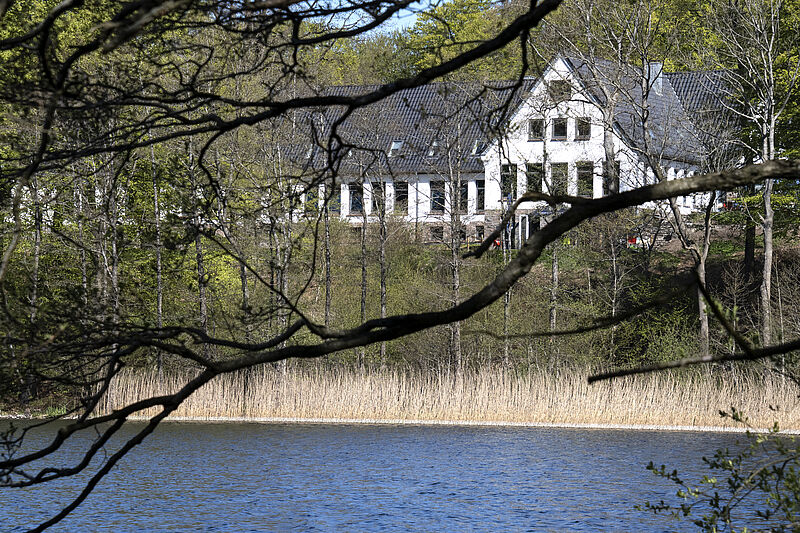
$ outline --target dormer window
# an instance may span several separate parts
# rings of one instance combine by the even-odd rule
[[[556,80],[550,82],[548,86],[548,91],[553,103],[557,104],[572,99],[572,87],[569,81],[563,80]]]
[[[437,155],[438,155],[438,153],[439,145],[437,141],[433,141],[428,151],[428,157],[433,157]]]
[[[473,146],[471,150],[470,155],[477,156],[482,148],[479,140],[476,139],[473,144]]]
[[[545,125],[543,119],[532,119],[528,121],[528,141],[538,141],[543,140],[544,136]]]
[[[404,141],[400,140],[392,141],[388,154],[389,158],[395,156],[399,154],[403,147]]]

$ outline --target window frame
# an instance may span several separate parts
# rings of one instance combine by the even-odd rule
[[[364,197],[362,185],[357,183],[349,183],[348,188],[349,195],[348,202],[348,214],[351,216],[360,216],[364,214]],[[354,198],[360,198],[360,208],[354,208]]]
[[[528,119],[528,142],[543,141],[545,136],[546,130],[545,119]],[[538,125],[534,128],[534,124]]]
[[[305,194],[305,198],[303,204],[304,215],[310,215],[319,212],[319,190],[315,187],[310,187]]]
[[[395,214],[408,215],[409,203],[409,181],[402,180],[393,182],[394,190],[394,206],[393,210]],[[404,188],[405,189],[404,194],[400,195],[400,190]]]
[[[541,193],[543,190],[543,185],[545,174],[544,163],[535,163],[527,162],[525,171],[526,177],[526,192],[537,192]],[[538,175],[538,183],[536,187],[531,188],[532,179],[530,179],[536,175]]]
[[[568,141],[568,119],[563,117],[557,117],[552,120],[551,135],[551,141]],[[564,136],[556,135],[556,130],[557,124],[560,125],[563,123]]]
[[[445,182],[441,180],[433,180],[429,182],[430,192],[430,213],[435,214],[444,214],[446,205],[445,194]]]
[[[382,181],[370,182],[371,202],[371,213],[377,213],[381,208],[385,209],[386,189],[386,182]],[[375,194],[377,190],[379,194]]]
[[[590,140],[592,127],[591,119],[587,117],[577,117],[575,123],[576,121],[576,131],[575,140],[585,141]],[[586,127],[588,131],[581,133],[581,129],[582,125]]]
[[[476,180],[476,213],[483,213],[485,210],[485,180]]]
[[[512,202],[517,198],[518,164],[505,163],[501,165],[500,178],[500,184],[501,200]]]
[[[386,157],[395,157],[399,155],[402,151],[404,146],[404,140],[400,139],[395,140],[391,141],[389,150]]]
[[[550,167],[550,181],[548,189],[550,196],[564,196],[568,194],[569,174],[569,163],[565,162],[560,162],[556,163],[551,163]],[[555,180],[556,174],[556,168],[560,169],[564,168],[563,180],[563,184],[560,182],[557,184]],[[556,190],[558,184],[560,190]]]
[[[587,198],[593,198],[594,190],[594,163],[590,161],[580,161],[576,163],[577,189],[577,196]],[[582,178],[584,182],[587,178],[586,174],[588,168],[588,191],[581,189]]]
[[[467,213],[469,205],[468,182],[466,181],[461,181],[460,183],[456,205],[459,213]]]

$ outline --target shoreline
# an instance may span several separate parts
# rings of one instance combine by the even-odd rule
[[[240,423],[269,424],[346,425],[411,426],[481,427],[499,427],[557,429],[585,429],[608,430],[651,431],[725,433],[750,433],[765,434],[772,431],[768,428],[744,428],[720,426],[625,424],[538,422],[458,420],[394,419],[317,418],[282,417],[168,417],[160,423]],[[44,421],[44,418],[27,417],[22,415],[11,415],[1,414],[0,420]],[[778,435],[800,435],[800,429],[781,429]],[[149,420],[149,417],[127,417],[129,422],[141,422]],[[70,420],[68,417],[61,420]]]

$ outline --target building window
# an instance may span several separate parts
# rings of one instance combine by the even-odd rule
[[[371,188],[372,193],[371,196],[371,212],[374,213],[384,209],[385,189],[385,182],[373,182]]]
[[[551,180],[550,195],[560,195],[562,196],[567,194],[568,170],[568,163],[553,163],[551,166]]]
[[[589,140],[591,136],[591,119],[583,117],[585,118],[576,118],[576,140]]]
[[[442,242],[444,239],[444,228],[441,226],[434,226],[430,228],[431,240],[437,242]]]
[[[553,103],[557,104],[571,99],[572,95],[572,88],[570,82],[565,80],[557,80],[549,83],[548,87],[548,91]]]
[[[538,141],[543,140],[544,136],[545,124],[543,119],[532,119],[528,121],[528,141]]]
[[[517,174],[517,165],[513,164],[505,164],[501,166],[501,199],[510,202],[516,198]]]
[[[442,181],[430,181],[430,211],[433,213],[443,213],[445,208],[445,183]]]
[[[485,180],[476,180],[476,213],[482,213],[485,209]]]
[[[592,198],[593,196],[593,189],[594,167],[593,162],[580,162],[576,164],[577,172],[577,195],[581,197]]]
[[[335,189],[331,196],[328,204],[328,208],[331,213],[341,213],[341,187],[334,184],[333,186]]]
[[[556,118],[553,120],[552,131],[552,140],[557,140],[562,141],[567,140],[567,118]]]
[[[484,239],[485,233],[484,226],[482,225],[476,225],[475,229],[476,233],[476,237],[477,241],[482,242]]]
[[[433,157],[438,155],[438,148],[439,146],[437,141],[433,141],[427,153],[428,157]]]
[[[312,187],[307,190],[306,195],[304,206],[304,210],[306,214],[310,214],[318,212],[319,207],[319,196],[316,187]]]
[[[466,213],[468,209],[468,182],[461,182],[459,187],[458,206],[458,211],[461,213]]]
[[[395,199],[394,208],[395,213],[403,215],[408,215],[408,194],[409,196],[408,182],[402,181],[394,182]]]
[[[542,183],[544,175],[544,165],[541,163],[526,163],[526,170],[527,192],[542,192]]]
[[[363,214],[363,191],[360,184],[352,183],[348,185],[349,189],[349,211],[351,215],[358,215]]]
[[[604,162],[603,167],[604,167],[603,176],[603,196],[607,196],[613,192],[619,192],[619,185],[621,172],[620,161],[614,161],[615,177],[612,178],[609,174],[608,169],[608,161]]]

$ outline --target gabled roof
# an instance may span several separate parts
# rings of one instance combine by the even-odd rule
[[[731,93],[734,83],[727,71],[716,70],[714,71],[678,72],[666,74],[683,105],[685,110],[708,147],[713,147],[720,141],[720,137],[728,137],[727,132],[738,127],[736,116],[733,110],[734,101]]]
[[[517,90],[517,82],[475,83],[440,82],[398,92],[377,103],[358,109],[337,127],[336,131],[349,154],[343,158],[341,172],[352,175],[361,172],[373,175],[383,173],[434,173],[447,171],[451,164],[458,167],[461,172],[483,172],[480,155],[492,137],[497,125],[507,123],[514,111],[521,104],[521,97],[530,87],[533,81],[525,80]],[[317,131],[317,138],[328,139],[334,124],[346,110],[334,107],[310,111],[297,124],[309,134],[314,126]],[[324,89],[321,94],[343,96],[357,96],[375,90],[378,86],[335,86]],[[298,146],[293,152],[301,157],[309,157]],[[392,150],[398,140],[403,148]]]
[[[700,100],[695,91],[691,91],[682,85],[680,95],[673,86],[671,74],[663,73],[660,77],[661,87],[651,82],[651,87],[647,95],[647,114],[645,114],[641,69],[631,65],[621,65],[605,60],[595,60],[592,67],[583,60],[575,57],[564,57],[565,62],[574,72],[595,104],[601,107],[606,104],[607,95],[617,93],[617,104],[615,110],[615,125],[619,133],[632,148],[642,150],[648,148],[653,153],[667,159],[695,163],[702,161],[706,151],[702,138],[684,104],[682,97],[691,96]],[[643,126],[645,115],[647,120],[647,132]],[[657,74],[654,69],[653,81]]]
[[[340,172],[346,175],[366,175],[374,178],[392,173],[411,174],[431,174],[448,171],[448,167],[456,167],[462,172],[480,172],[484,170],[480,155],[501,132],[542,77],[522,80],[488,83],[440,82],[398,92],[377,103],[356,110],[337,126],[336,132],[344,146]],[[697,121],[705,110],[712,116],[720,111],[718,92],[724,82],[723,77],[707,73],[663,73],[660,90],[652,89],[648,96],[648,132],[642,126],[642,94],[639,68],[603,60],[594,61],[593,68],[577,57],[563,57],[564,61],[573,72],[591,101],[601,107],[605,104],[607,87],[613,87],[620,93],[615,115],[615,131],[633,149],[643,149],[646,145],[663,158],[700,164],[708,150],[703,141],[711,139]],[[331,134],[333,125],[343,116],[344,108],[335,106],[308,110],[292,116],[290,132],[295,141],[281,144],[295,165],[322,168],[328,156],[321,147]],[[321,90],[320,94],[352,97],[370,93],[379,86],[335,86]],[[320,140],[309,149],[309,139]]]
[[[721,98],[726,94],[730,82],[726,71],[690,71],[665,73],[677,95],[688,113],[694,113],[700,111],[719,111],[723,109]]]

